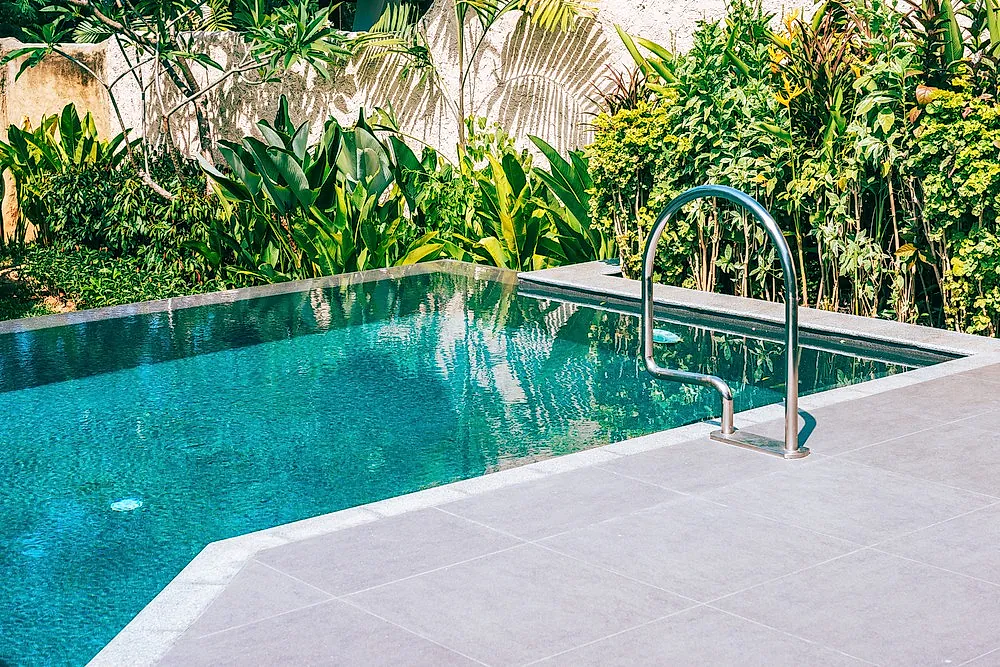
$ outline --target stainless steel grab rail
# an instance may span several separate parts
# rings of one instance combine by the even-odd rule
[[[722,404],[721,429],[710,435],[715,440],[792,459],[808,456],[809,450],[798,443],[798,366],[799,360],[798,329],[798,283],[791,251],[777,223],[761,204],[748,194],[727,186],[717,185],[705,185],[689,189],[672,200],[661,213],[647,239],[642,267],[642,315],[641,320],[644,358],[647,371],[658,379],[711,387],[719,392]],[[664,368],[658,365],[654,359],[654,321],[653,272],[657,244],[663,232],[673,217],[684,205],[703,198],[719,198],[746,208],[764,228],[777,250],[783,274],[785,310],[786,372],[785,424],[783,442],[755,434],[735,430],[732,392],[725,380],[716,376]]]

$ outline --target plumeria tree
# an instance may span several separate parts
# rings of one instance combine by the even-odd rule
[[[54,0],[45,10],[56,19],[27,33],[34,43],[8,53],[3,62],[24,58],[17,76],[53,54],[65,58],[104,86],[119,124],[125,128],[125,120],[115,95],[116,86],[130,77],[141,90],[144,126],[150,127],[146,114],[157,113],[154,124],[169,133],[170,120],[181,110],[192,108],[196,122],[200,153],[211,161],[215,150],[206,95],[231,79],[252,85],[273,81],[280,72],[303,62],[327,78],[331,67],[342,64],[352,53],[352,36],[335,29],[329,17],[337,5],[317,10],[308,0],[296,0],[272,9],[265,0]],[[68,42],[99,42],[109,40],[118,46],[126,60],[126,69],[112,77],[94,69],[63,46]],[[211,31],[231,31],[236,38],[237,52],[224,64],[214,60],[202,35]],[[135,159],[145,181],[162,196],[169,198],[173,195],[154,182],[144,161]],[[165,94],[162,83],[167,80],[175,87],[176,94]],[[199,76],[200,71],[207,71],[209,76]]]

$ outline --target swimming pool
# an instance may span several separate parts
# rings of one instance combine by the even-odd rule
[[[636,319],[632,315],[520,294],[511,273],[456,266],[447,271],[414,270],[403,276],[174,310],[162,310],[0,335],[0,414],[5,415],[0,453],[0,661],[14,664],[80,664],[94,655],[206,545],[212,541],[715,416],[719,401],[709,389],[655,382],[646,375],[638,350]],[[781,345],[769,340],[666,322],[681,342],[661,348],[662,364],[721,375],[734,387],[737,411],[781,401]],[[912,365],[904,359],[877,360],[859,352],[803,349],[801,387],[804,394],[903,371]]]

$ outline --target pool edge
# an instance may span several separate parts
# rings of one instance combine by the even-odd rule
[[[885,343],[898,344],[956,355],[965,356],[988,352],[1000,352],[1000,340],[982,336],[924,326],[799,306],[799,327],[801,331],[874,340]],[[595,261],[518,274],[519,284],[568,296],[578,295],[581,299],[606,297],[634,303],[640,302],[640,281],[623,278],[617,265],[606,261]],[[784,325],[784,306],[780,303],[658,284],[654,288],[654,304],[710,315],[754,320],[769,324]]]
[[[140,315],[174,311],[203,306],[235,303],[241,301],[315,290],[350,286],[380,280],[435,273],[445,273],[484,280],[516,283],[517,273],[513,270],[446,259],[409,265],[367,270],[322,277],[195,294],[148,301],[0,321],[0,335],[13,334],[43,329]]]

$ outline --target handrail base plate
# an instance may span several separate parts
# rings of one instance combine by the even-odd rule
[[[790,452],[785,449],[784,442],[771,438],[746,431],[738,430],[731,434],[724,434],[720,429],[710,434],[711,439],[723,443],[769,454],[785,459],[797,459],[805,457],[810,453],[809,449],[800,445],[797,450]]]

